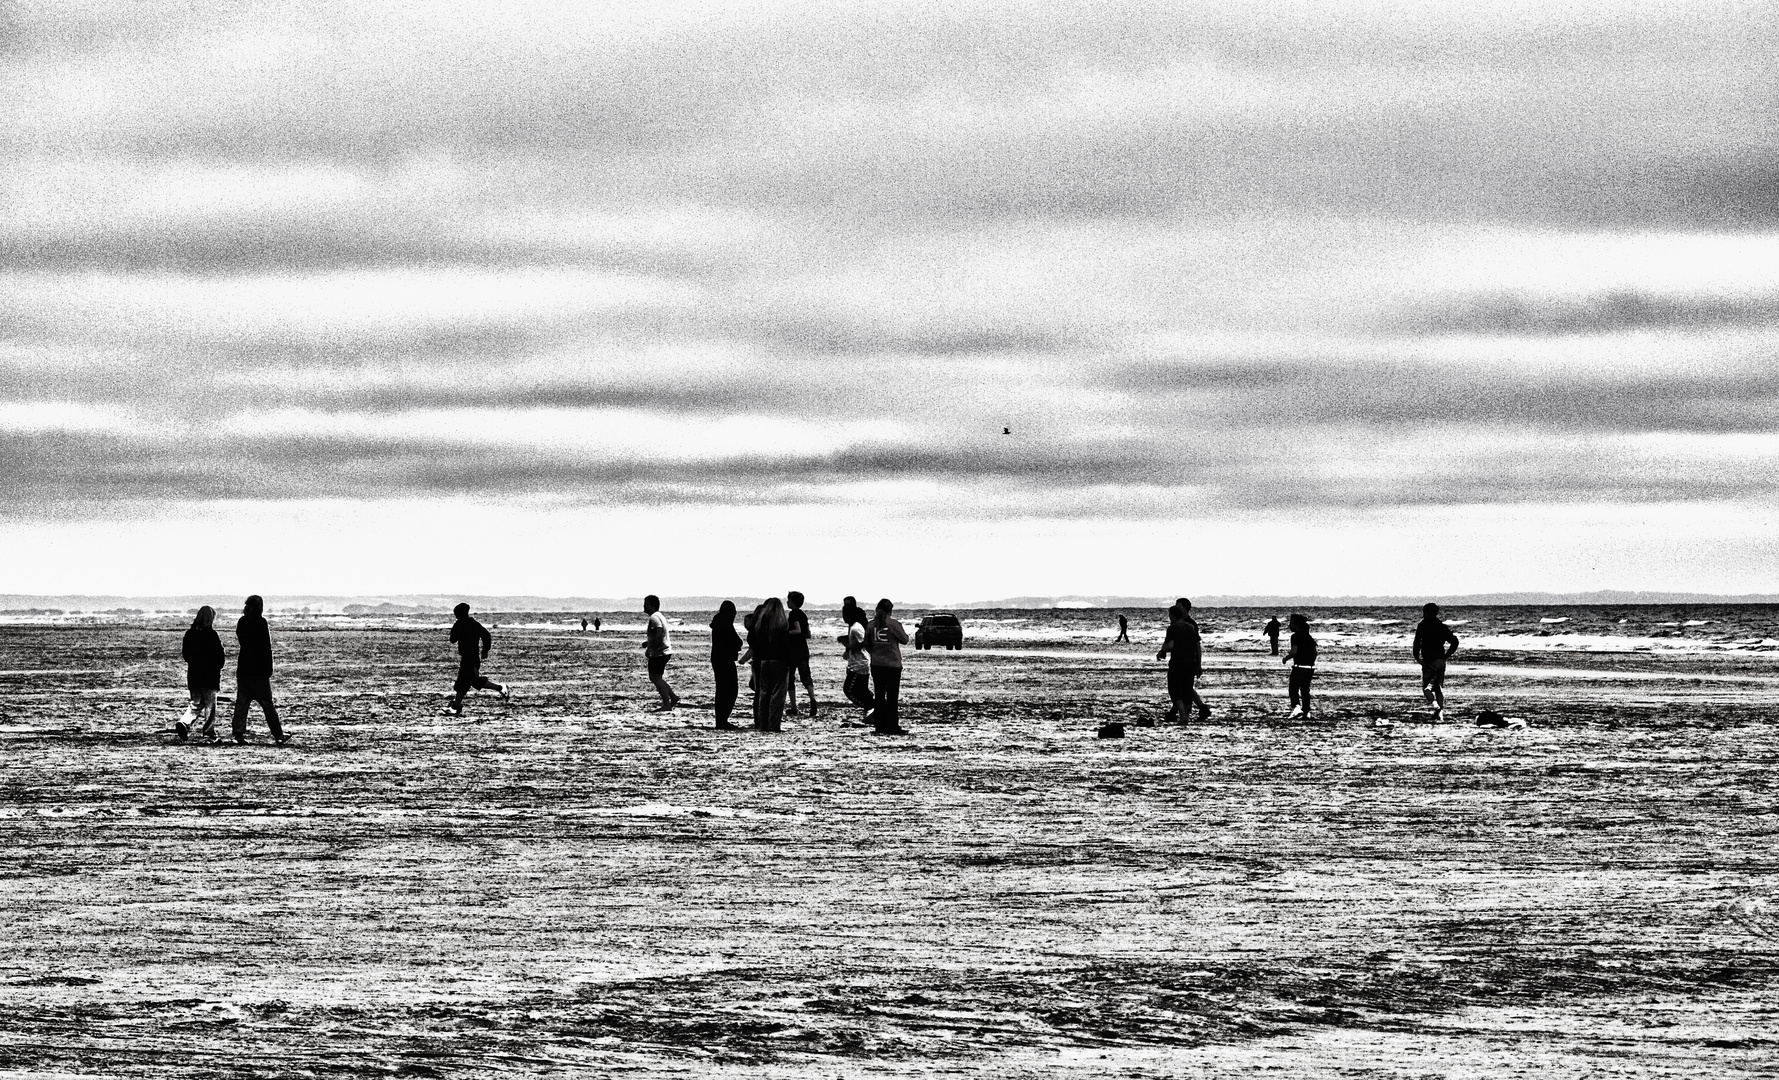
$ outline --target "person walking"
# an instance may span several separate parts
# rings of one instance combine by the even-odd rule
[[[1458,651],[1459,639],[1442,620],[1439,605],[1431,602],[1423,606],[1423,618],[1415,632],[1411,653],[1421,668],[1422,689],[1425,703],[1433,707],[1433,720],[1438,721],[1444,718],[1445,700],[1443,689],[1447,661]]]
[[[643,599],[643,608],[647,621],[644,648],[647,659],[649,679],[662,699],[661,711],[671,710],[679,705],[680,699],[665,678],[665,672],[672,655],[666,619],[660,608],[659,598],[651,593]]]
[[[809,702],[809,715],[813,720],[817,715],[817,704],[810,665],[809,644],[811,633],[807,613],[803,610],[804,594],[793,590],[787,594],[789,630],[789,660],[794,678],[788,683],[787,710],[790,715],[799,715],[796,700],[796,682],[800,678]]]
[[[1130,640],[1128,636],[1128,620],[1124,614],[1118,613],[1116,617],[1119,633],[1114,643],[1128,643]]]
[[[1269,619],[1263,630],[1263,635],[1269,639],[1272,655],[1277,656],[1279,652],[1279,643],[1281,632],[1281,626],[1276,616]]]
[[[487,628],[470,615],[470,604],[461,602],[452,609],[455,619],[449,633],[449,641],[456,645],[460,659],[459,671],[453,686],[453,697],[449,707],[452,715],[461,716],[464,699],[471,689],[489,689],[497,692],[503,703],[510,703],[512,695],[510,689],[481,675],[480,667],[491,649],[492,638]]]
[[[736,608],[732,601],[724,600],[710,622],[711,636],[710,660],[715,688],[714,714],[716,730],[739,730],[739,726],[732,723],[730,719],[739,694],[738,661],[742,646],[741,639],[735,628]]]
[[[893,604],[887,597],[878,601],[875,614],[867,629],[870,645],[870,671],[874,692],[873,726],[877,735],[900,735],[909,733],[899,723],[899,695],[902,673],[901,646],[908,643],[909,638],[901,623],[892,616]]]
[[[1291,709],[1287,719],[1311,719],[1311,684],[1315,671],[1318,649],[1316,640],[1309,632],[1307,617],[1294,612],[1288,619],[1291,632],[1289,649],[1283,662],[1291,666],[1288,682],[1288,693]]]
[[[182,641],[182,657],[187,665],[187,684],[190,702],[182,720],[174,725],[178,741],[185,741],[197,720],[203,718],[201,733],[206,740],[215,740],[216,701],[220,686],[221,671],[226,661],[226,654],[213,626],[215,609],[206,604],[199,608]]]
[[[267,725],[276,745],[282,746],[289,742],[289,737],[284,733],[271,692],[273,665],[269,627],[263,616],[263,598],[257,594],[247,597],[236,630],[239,649],[237,665],[237,691],[233,707],[231,727],[234,743],[246,744],[247,718],[251,703],[257,701],[261,706]]]
[[[791,652],[788,615],[782,602],[773,596],[761,606],[748,639],[749,653],[755,666],[754,727],[763,732],[777,732],[781,730],[788,684],[792,676]]]
[[[1184,723],[1193,706],[1197,708],[1197,719],[1201,722],[1209,719],[1210,711],[1195,687],[1194,680],[1202,674],[1202,639],[1199,626],[1190,614],[1191,602],[1182,596],[1170,610],[1170,626],[1156,659],[1168,659],[1168,690],[1171,703],[1170,718]]]

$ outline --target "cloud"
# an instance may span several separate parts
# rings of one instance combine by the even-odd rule
[[[1544,335],[1582,335],[1647,330],[1686,330],[1779,324],[1779,295],[1668,295],[1624,289],[1594,296],[1558,297],[1511,292],[1468,296],[1431,305],[1395,321],[1396,328],[1427,334]]]

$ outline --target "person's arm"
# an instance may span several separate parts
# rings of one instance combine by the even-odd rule
[[[665,623],[663,618],[661,623],[657,624],[655,615],[651,615],[647,628],[644,647],[645,651],[651,649],[661,642],[665,636]]]
[[[1418,663],[1422,662],[1423,648],[1423,634],[1418,628],[1413,639],[1411,651],[1412,656]]]
[[[910,639],[902,625],[898,620],[891,619],[889,622],[889,627],[895,640],[900,644],[907,644]]]
[[[461,621],[456,621],[451,627],[449,633],[449,642],[454,645],[459,643],[461,636],[462,625]]]
[[[491,648],[492,639],[491,634],[485,626],[479,627],[480,655],[482,659],[486,659]]]
[[[1448,629],[1446,631],[1447,643],[1445,653],[1445,658],[1449,660],[1458,651],[1459,643],[1459,638]]]
[[[1165,659],[1172,650],[1175,644],[1173,631],[1171,625],[1164,636],[1164,640],[1156,655],[1157,660]]]
[[[1286,653],[1281,661],[1287,664],[1291,663],[1295,659],[1297,647],[1297,640],[1294,634]]]

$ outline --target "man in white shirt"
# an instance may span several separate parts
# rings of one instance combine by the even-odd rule
[[[679,704],[680,699],[665,679],[665,671],[671,656],[671,649],[665,617],[660,611],[659,597],[652,594],[644,597],[643,610],[648,617],[644,648],[648,664],[649,678],[661,697],[663,710],[672,709]]]

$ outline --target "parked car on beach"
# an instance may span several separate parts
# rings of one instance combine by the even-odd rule
[[[958,650],[962,648],[963,634],[961,623],[956,614],[940,612],[923,616],[918,623],[913,639],[915,649],[930,649],[941,646],[949,650]]]

